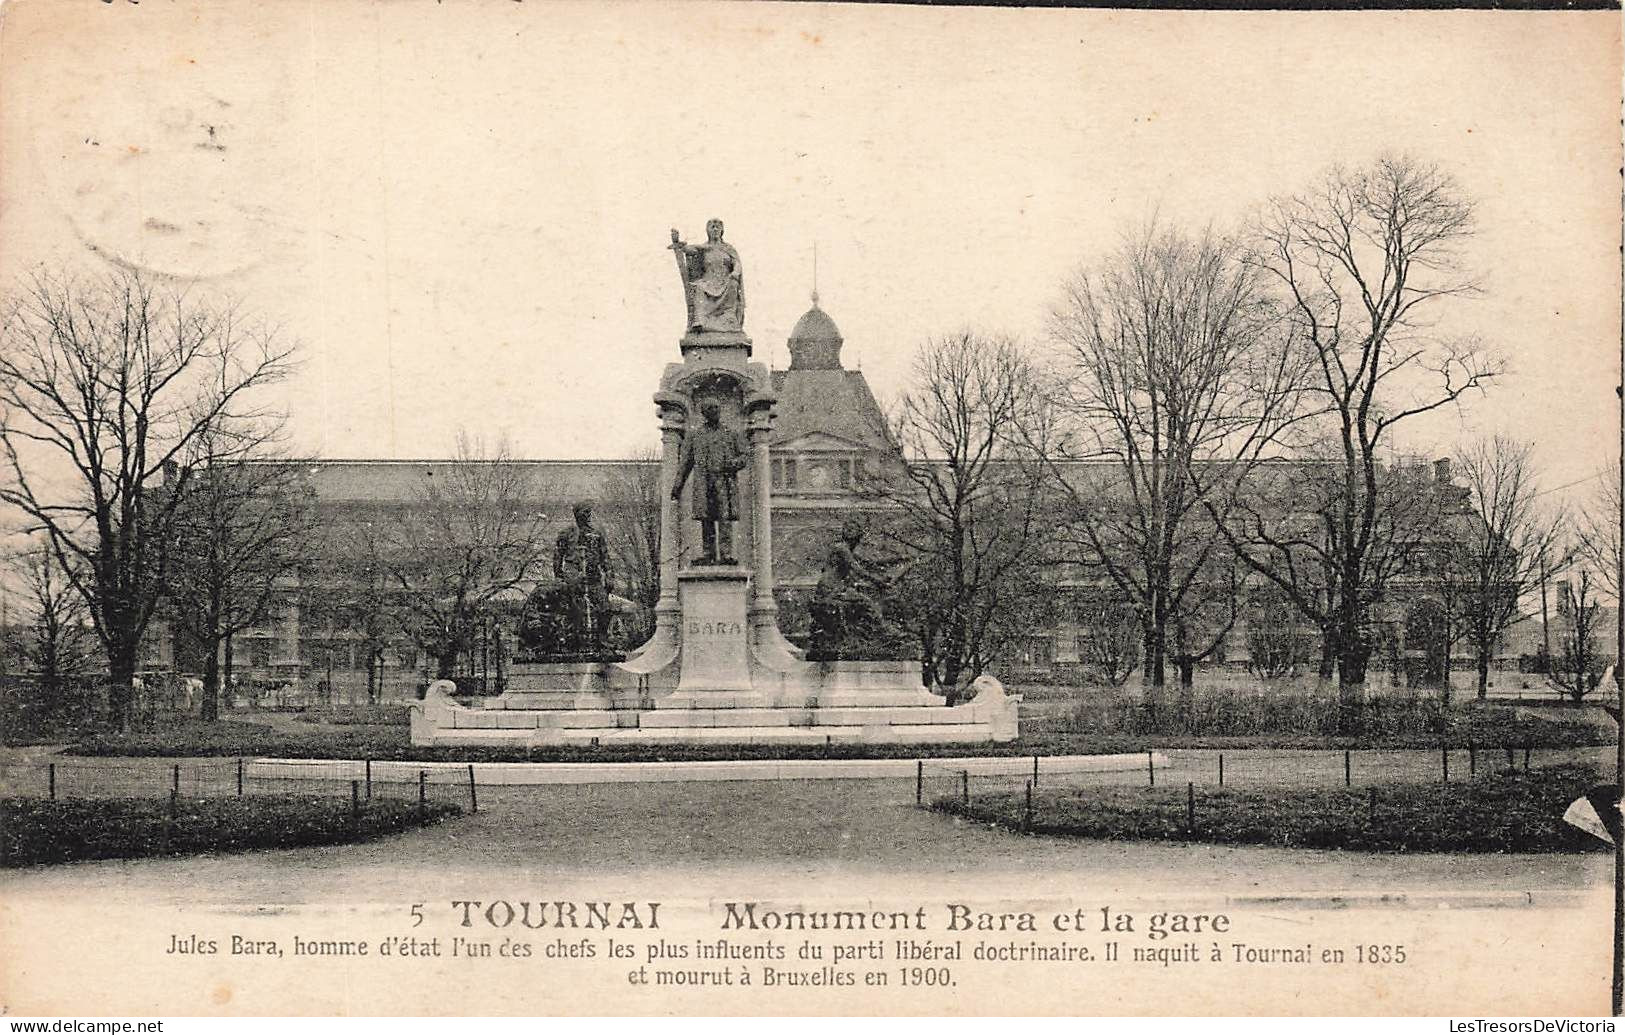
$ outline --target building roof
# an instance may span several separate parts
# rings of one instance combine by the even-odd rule
[[[789,337],[790,368],[772,373],[772,386],[777,398],[772,446],[778,447],[816,433],[836,436],[863,448],[884,450],[890,447],[887,422],[862,372],[843,369],[839,355],[844,340],[834,320],[820,306],[815,292],[812,307],[798,320]]]
[[[421,460],[313,460],[308,466],[308,484],[324,504],[362,503],[373,504],[409,502],[419,498],[424,479],[448,476],[462,461],[443,459]],[[653,464],[659,461],[630,459],[594,461],[562,460],[515,460],[510,462],[525,470],[537,499],[553,501],[600,497],[607,486],[633,466],[642,463]]]
[[[839,354],[844,340],[832,318],[819,307],[815,292],[812,307],[798,320],[787,340],[791,358],[790,370],[841,370]]]
[[[888,449],[886,420],[862,373],[837,368],[831,369],[773,371],[772,383],[777,399],[773,434],[769,444],[775,448],[815,433],[834,435],[869,449]]]

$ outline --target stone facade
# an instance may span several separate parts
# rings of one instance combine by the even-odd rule
[[[808,628],[807,606],[845,517],[866,506],[858,488],[890,446],[885,417],[861,371],[844,368],[841,356],[844,340],[833,318],[815,302],[788,336],[789,367],[771,371],[757,363],[760,397],[772,400],[773,423],[750,433],[768,435],[771,457],[767,472],[741,471],[742,494],[750,495],[753,478],[769,481],[771,586],[778,628],[795,643],[804,643]],[[366,699],[369,682],[387,699],[414,698],[431,672],[427,659],[406,643],[392,643],[370,660],[356,630],[314,627],[301,619],[293,587],[278,621],[240,636],[235,643],[235,671],[244,679],[309,697],[325,684],[342,699]],[[308,476],[326,524],[381,525],[411,503],[422,481],[452,466],[449,460],[325,460],[310,465]],[[1069,602],[1054,627],[1036,629],[999,668],[1006,678],[1081,679],[1089,665],[1088,644],[1098,633],[1088,619],[1094,605],[1114,602],[1110,586],[1062,572],[1053,588]],[[537,509],[549,516],[554,535],[572,525],[571,505],[578,499],[593,499],[597,523],[609,528],[632,517],[619,511],[611,488],[641,466],[653,478],[659,459],[641,460],[523,460]],[[1425,571],[1395,581],[1395,599],[1381,619],[1399,635],[1422,627],[1414,612],[1435,596]],[[1208,679],[1247,675],[1249,632],[1244,619],[1227,635],[1222,649],[1201,665]],[[480,642],[467,666],[477,676],[503,670],[497,642]],[[736,553],[750,559],[756,518],[746,506],[736,529]],[[1528,638],[1527,621],[1509,641],[1499,667],[1516,667],[1518,651]],[[1423,665],[1425,652],[1412,643],[1400,647],[1401,665]],[[1446,464],[1427,473],[1441,491],[1454,492]],[[698,541],[698,526],[685,516],[680,539]],[[742,410],[727,413],[727,421],[748,429],[752,418]],[[1316,631],[1304,626],[1296,634],[1312,642]],[[1388,663],[1375,655],[1372,666],[1381,673]],[[615,593],[635,596],[624,582]],[[749,604],[758,615],[768,601]]]

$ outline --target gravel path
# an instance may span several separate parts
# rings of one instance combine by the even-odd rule
[[[186,859],[91,863],[10,873],[0,877],[9,894],[50,893],[79,889],[161,900],[234,904],[294,901],[398,900],[493,883],[551,887],[660,879],[719,893],[741,886],[837,889],[854,881],[927,874],[934,887],[1024,895],[1061,892],[1080,884],[1139,892],[1176,891],[1240,897],[1311,894],[1493,896],[1568,893],[1594,887],[1607,876],[1604,856],[1391,856],[1262,848],[1019,837],[913,807],[914,782],[843,780],[491,788],[481,795],[479,814],[370,844]]]

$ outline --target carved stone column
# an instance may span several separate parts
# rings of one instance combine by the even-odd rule
[[[751,615],[777,615],[772,567],[771,506],[771,472],[768,440],[771,432],[771,414],[765,407],[752,414],[749,430],[752,470],[752,521],[754,576],[754,589],[751,607]]]
[[[675,626],[679,609],[677,572],[681,553],[681,501],[671,499],[671,490],[676,480],[681,460],[682,437],[685,426],[685,415],[678,406],[667,405],[661,408],[662,453],[659,486],[661,511],[660,582],[661,592],[655,609],[657,626]]]

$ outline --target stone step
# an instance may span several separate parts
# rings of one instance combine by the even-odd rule
[[[594,740],[605,746],[620,744],[695,744],[718,743],[745,744],[843,744],[873,742],[899,743],[979,743],[992,739],[990,727],[979,722],[914,726],[768,727],[631,728],[606,732],[582,730],[562,730],[556,735],[561,743],[588,743]]]
[[[454,729],[570,729],[575,728],[612,729],[624,722],[635,726],[637,713],[618,713],[603,709],[571,711],[559,710],[471,709],[453,713]]]
[[[456,727],[437,729],[434,741],[435,745],[453,744],[473,746],[523,746],[533,740],[537,734],[536,728],[483,728]]]
[[[608,694],[596,692],[581,692],[570,690],[548,690],[544,691],[510,691],[498,697],[485,699],[483,707],[488,710],[577,710],[578,704],[584,701],[591,702],[601,708],[610,704]]]
[[[696,709],[660,709],[638,713],[638,725],[641,729],[723,727],[778,727],[810,725],[807,709],[780,708]]]
[[[655,710],[638,713],[637,725],[642,729],[720,727],[804,727],[827,728],[850,726],[930,724],[954,724],[972,721],[967,709],[939,706],[897,707],[688,709]]]
[[[949,707],[939,701],[934,705],[925,706],[833,707],[820,707],[809,712],[815,726],[827,726],[891,724],[903,725],[926,724],[960,724],[971,721],[969,709],[963,706]]]

